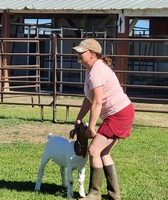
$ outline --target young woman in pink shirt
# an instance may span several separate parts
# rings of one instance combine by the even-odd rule
[[[106,57],[101,54],[102,50],[101,46],[98,41],[91,39],[86,39],[81,41],[79,45],[73,48],[77,52],[78,58],[78,62],[86,67],[86,77],[85,81],[84,88],[85,97],[82,105],[76,120],[77,124],[81,123],[82,120],[86,114],[90,111],[89,122],[88,128],[86,132],[87,137],[93,139],[89,146],[90,168],[90,175],[89,194],[85,197],[79,200],[101,200],[101,187],[103,179],[103,170],[105,175],[107,183],[108,198],[112,200],[120,200],[119,184],[118,183],[117,172],[112,158],[110,155],[110,151],[116,144],[120,138],[125,138],[130,135],[134,117],[134,109],[132,104],[128,97],[124,92],[113,69],[112,63],[111,59]],[[102,123],[96,132],[95,127],[99,116],[102,120]]]

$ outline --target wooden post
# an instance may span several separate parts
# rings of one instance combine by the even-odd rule
[[[0,81],[2,81],[2,70],[0,69]],[[2,60],[0,55],[0,68],[2,67]],[[2,82],[0,82],[0,91],[2,92]],[[1,102],[2,100],[2,94],[1,95]],[[1,50],[0,48],[0,52],[1,54]]]
[[[119,16],[118,25],[118,38],[128,38],[129,36],[129,18],[127,17],[122,16],[122,18],[121,20]],[[118,41],[117,44],[117,55],[128,55],[128,41]],[[119,70],[127,70],[127,58],[122,58],[120,57],[116,59],[116,69]],[[118,73],[117,75],[121,84],[126,84],[127,78],[127,74],[125,73]],[[124,91],[126,92],[126,90],[124,87]]]
[[[2,37],[5,38],[9,38],[10,36],[10,15],[8,11],[6,9],[2,15]],[[3,67],[7,66],[9,63],[9,58],[10,60],[9,56],[3,56]],[[3,49],[4,53],[10,52],[9,51],[9,44],[5,42],[4,43]],[[3,73],[2,77],[3,76],[6,78],[3,80],[8,81],[9,81],[8,76],[9,76],[9,72],[8,70],[4,70]],[[4,87],[7,88],[3,90],[5,91],[9,91],[9,82],[5,82],[4,85]]]

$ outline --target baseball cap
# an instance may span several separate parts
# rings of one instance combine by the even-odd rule
[[[79,53],[84,53],[86,51],[90,50],[95,52],[96,53],[101,53],[102,49],[100,44],[94,39],[89,39],[91,38],[87,39],[86,39],[80,42],[81,43],[77,46],[73,47],[73,49]]]

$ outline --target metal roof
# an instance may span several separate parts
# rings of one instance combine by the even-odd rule
[[[166,9],[166,13],[168,9],[168,0],[114,0],[91,0],[93,1],[87,0],[0,0],[0,8],[1,12],[4,10],[8,10],[11,12],[24,12],[28,13],[37,12],[47,12],[49,11],[53,13],[69,12],[71,13],[88,12],[92,13],[97,12],[112,13],[116,12],[119,13],[124,10],[128,11],[132,11],[136,10],[140,11],[142,10],[146,12],[148,10],[154,9],[155,11],[159,9]]]
[[[87,0],[37,0],[10,0],[1,0],[0,3],[0,9],[19,9],[17,10],[24,9],[55,9],[53,10],[60,9],[71,9],[75,10],[96,9],[100,9],[105,10],[114,9],[118,10],[123,9],[151,9],[164,8],[168,8],[168,0],[135,0],[91,0],[93,1]]]

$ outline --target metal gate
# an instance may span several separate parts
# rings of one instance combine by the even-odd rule
[[[52,107],[53,117],[53,122],[56,122],[56,106],[66,106],[66,120],[68,120],[69,108],[72,107],[79,107],[81,106],[70,104],[61,104],[57,102],[57,96],[84,96],[82,88],[83,86],[83,82],[81,82],[81,73],[84,73],[85,69],[78,65],[75,61],[76,55],[72,51],[72,46],[69,46],[69,52],[68,49],[69,41],[78,43],[82,38],[61,38],[54,35],[48,38],[0,38],[0,89],[1,99],[0,104],[17,105],[39,106],[41,111],[41,121],[44,114],[43,107],[48,106]],[[134,102],[151,102],[157,104],[161,103],[166,104],[168,103],[168,66],[165,71],[156,70],[155,64],[159,62],[168,62],[168,55],[154,55],[150,53],[138,54],[134,53],[131,51],[126,55],[117,55],[115,51],[116,43],[121,41],[129,43],[129,49],[133,48],[136,42],[146,42],[153,43],[168,42],[166,39],[141,39],[141,40],[134,38],[130,39],[118,38],[95,38],[98,40],[106,42],[107,49],[113,47],[112,53],[106,55],[113,59],[114,66],[116,67],[116,74],[124,74],[127,78],[127,82],[122,83],[122,87],[127,91],[130,99]],[[17,102],[7,101],[3,98],[8,95],[14,97],[20,95],[28,96],[30,98],[30,102]],[[126,70],[117,69],[116,64],[116,59],[127,59],[128,66]],[[148,112],[168,112],[168,110],[160,111],[161,110],[137,109],[135,111]],[[41,100],[43,96],[48,96],[52,97],[50,103],[45,103]],[[80,90],[76,89],[69,92],[69,90],[62,90],[62,86],[66,87],[68,86],[82,89]],[[152,97],[139,92],[146,89],[153,92]],[[72,81],[66,79],[66,74],[69,73],[74,74],[74,80]],[[45,42],[49,48],[44,51],[41,50]],[[65,52],[60,47],[62,43],[67,47]],[[68,66],[62,66],[62,60],[66,61],[64,63]],[[146,45],[145,48],[145,52],[149,52]],[[154,82],[147,82],[150,78]],[[73,57],[75,62],[70,63]],[[161,90],[163,95],[158,95]],[[23,47],[21,52],[19,47],[16,46]],[[49,75],[50,73],[50,78],[44,78]],[[47,64],[48,65],[44,65],[44,59]],[[77,74],[79,74],[79,81],[78,79]],[[59,89],[61,84],[61,91]]]

